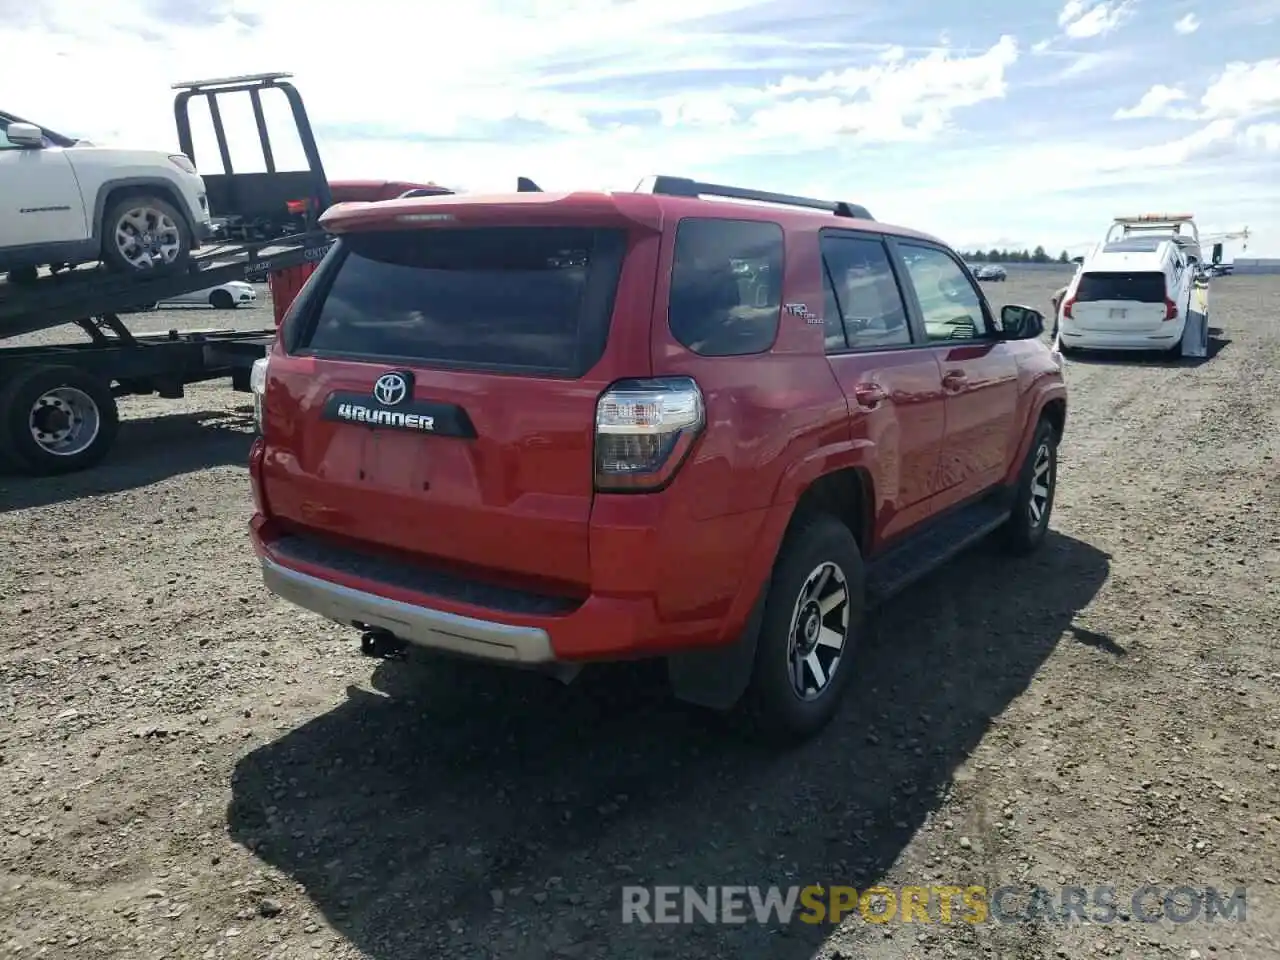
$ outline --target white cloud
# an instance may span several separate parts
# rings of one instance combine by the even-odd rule
[[[1240,139],[1244,145],[1270,153],[1280,153],[1280,122],[1269,122],[1250,125],[1241,132]]]
[[[1102,0],[1092,3],[1087,0],[1067,0],[1059,14],[1057,22],[1066,37],[1077,40],[1101,37],[1113,32],[1130,19],[1135,11],[1135,0]]]
[[[1187,100],[1187,94],[1179,88],[1172,88],[1159,83],[1149,89],[1134,107],[1118,109],[1113,115],[1113,119],[1130,119],[1169,116],[1173,105]]]
[[[1207,86],[1196,107],[1182,106],[1188,96],[1180,89],[1158,84],[1150,88],[1135,106],[1118,110],[1114,115],[1115,119],[1158,118],[1211,120],[1221,118],[1244,118],[1261,116],[1280,110],[1280,57],[1251,63],[1230,62]]]
[[[1174,30],[1181,35],[1189,35],[1196,32],[1199,28],[1201,24],[1199,19],[1193,12],[1189,12],[1174,23]]]
[[[546,188],[631,188],[645,174],[666,173],[865,201],[877,215],[951,238],[1021,236],[1057,249],[1093,234],[1095,220],[1116,212],[1079,191],[1123,186],[1126,191],[1179,190],[1206,171],[1231,170],[1207,187],[1229,220],[1240,195],[1259,209],[1278,194],[1264,166],[1280,132],[1264,113],[1267,76],[1223,71],[1235,99],[1219,102],[1226,88],[1195,91],[1165,107],[1203,113],[1238,123],[1143,151],[1115,148],[1113,131],[1096,134],[1088,114],[1068,134],[1026,135],[996,139],[979,131],[950,136],[968,109],[1006,97],[1021,48],[1011,35],[980,50],[912,49],[869,43],[878,35],[867,25],[858,44],[838,40],[869,13],[840,11],[833,35],[812,40],[813,5],[792,10],[810,36],[779,28],[776,0],[480,0],[447,8],[389,0],[359,0],[361,31],[352,29],[350,0],[310,0],[302,18],[291,0],[125,0],[95,6],[78,0],[0,0],[0,85],[5,107],[76,136],[162,148],[174,145],[170,80],[292,69],[312,117],[329,177],[382,177],[437,181],[468,189],[510,189],[517,174],[530,176]],[[1040,47],[1051,65],[1092,97],[1099,72],[1133,52],[1066,41],[1062,50]],[[1129,15],[1130,3],[1078,1],[1063,11],[1067,41],[1101,36]],[[248,104],[228,122],[233,136],[256,140]],[[206,170],[218,167],[208,144],[197,140],[197,161]],[[1242,166],[1228,167],[1218,152],[1250,150]],[[1227,116],[1225,102],[1253,112]],[[800,155],[825,150],[821,161]]]
[[[922,141],[948,128],[956,111],[1005,95],[1007,70],[1018,58],[1017,43],[1007,35],[981,54],[935,49],[924,55],[885,45],[880,56],[845,69],[815,73],[815,45],[767,35],[751,22],[763,0],[572,0],[482,0],[452,8],[447,23],[425,9],[393,0],[361,0],[361,23],[394,25],[337,42],[334,25],[350,22],[348,0],[312,0],[303,19],[288,0],[235,0],[191,5],[192,23],[149,16],[149,0],[122,0],[89,13],[78,0],[46,0],[37,16],[23,22],[0,19],[0,90],[6,90],[7,107],[63,131],[103,142],[172,144],[169,81],[293,67],[314,124],[329,132],[321,146],[329,176],[410,176],[483,187],[504,187],[520,172],[548,186],[631,186],[647,172],[705,169],[741,158],[803,152],[855,134],[861,143]],[[257,148],[247,101],[228,127]],[[685,92],[674,96],[644,81],[681,76]],[[218,169],[215,151],[197,139],[197,163],[212,172]],[[761,76],[753,85],[726,85],[721,78],[747,68]],[[147,63],[145,80],[119,72],[121,63]],[[184,10],[183,0],[171,0],[163,10]]]
[[[1252,63],[1240,62],[1229,63],[1207,88],[1201,99],[1201,105],[1205,114],[1213,116],[1251,116],[1280,110],[1280,58],[1273,58]]]

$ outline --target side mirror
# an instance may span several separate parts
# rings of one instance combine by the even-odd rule
[[[1084,261],[1084,256],[1077,256],[1072,258],[1071,257],[1071,262],[1077,265],[1082,265]]]
[[[41,147],[44,143],[44,135],[42,129],[33,124],[21,122],[15,122],[9,124],[5,132],[10,143],[22,147]]]
[[[1039,338],[1044,330],[1044,317],[1040,312],[1028,307],[1017,305],[1006,305],[1002,307],[1000,316],[1005,340],[1025,340]]]

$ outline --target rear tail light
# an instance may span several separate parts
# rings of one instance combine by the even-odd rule
[[[598,491],[650,491],[662,488],[671,481],[705,426],[705,408],[702,393],[691,378],[676,377],[620,381],[604,392],[597,403],[595,437],[595,486]]]
[[[270,357],[269,355],[254,361],[251,369],[250,382],[250,388],[253,398],[255,427],[261,436],[263,429],[263,409]]]
[[[265,440],[260,435],[254,439],[250,449],[249,460],[250,487],[256,514],[264,516],[268,514],[268,508],[263,487],[262,471],[265,454]]]
[[[1165,315],[1163,319],[1166,321],[1174,320],[1177,318],[1178,312],[1176,303],[1166,295],[1164,302],[1165,308]]]

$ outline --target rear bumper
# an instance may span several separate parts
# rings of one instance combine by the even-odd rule
[[[295,570],[263,555],[261,561],[265,585],[271,592],[296,605],[347,626],[358,625],[385,630],[414,645],[492,660],[524,664],[548,663],[556,660],[548,632],[544,629],[472,618],[395,600],[366,591],[354,589]]]
[[[1106,331],[1082,329],[1064,320],[1060,324],[1059,332],[1062,345],[1069,348],[1105,350],[1160,350],[1170,348],[1182,340],[1185,322],[1180,319],[1166,322],[1159,328],[1135,331]]]
[[[268,590],[290,603],[348,627],[384,630],[411,644],[512,665],[634,660],[717,646],[735,638],[750,610],[723,605],[713,612],[704,608],[673,619],[662,615],[662,603],[671,597],[647,592],[596,593],[551,612],[523,612],[422,592],[368,570],[341,569],[300,556],[296,549],[281,549],[284,541],[260,513],[251,521],[251,536]]]

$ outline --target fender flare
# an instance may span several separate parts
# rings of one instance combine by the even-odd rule
[[[795,505],[810,484],[830,472],[865,465],[868,453],[875,445],[867,440],[851,440],[815,448],[793,461],[780,477],[754,549],[745,566],[738,593],[732,603],[725,622],[738,634],[723,637],[724,643],[708,648],[674,654],[667,658],[668,678],[676,699],[718,711],[728,711],[739,701],[749,684],[755,660],[758,636],[775,558],[794,514]]]
[[[168,202],[172,204],[184,219],[189,230],[195,237],[195,223],[194,216],[180,190],[176,188],[172,182],[158,176],[137,176],[112,179],[105,182],[99,186],[93,204],[90,237],[96,247],[102,243],[102,222],[108,198],[112,192],[122,188],[133,188],[142,187],[154,189]]]
[[[1030,407],[1030,413],[1023,425],[1019,442],[1015,455],[1011,460],[1005,479],[1006,484],[1015,483],[1033,439],[1035,431],[1047,405],[1052,402],[1061,400],[1064,404],[1063,427],[1065,431],[1068,398],[1065,383],[1054,382],[1038,389]]]

